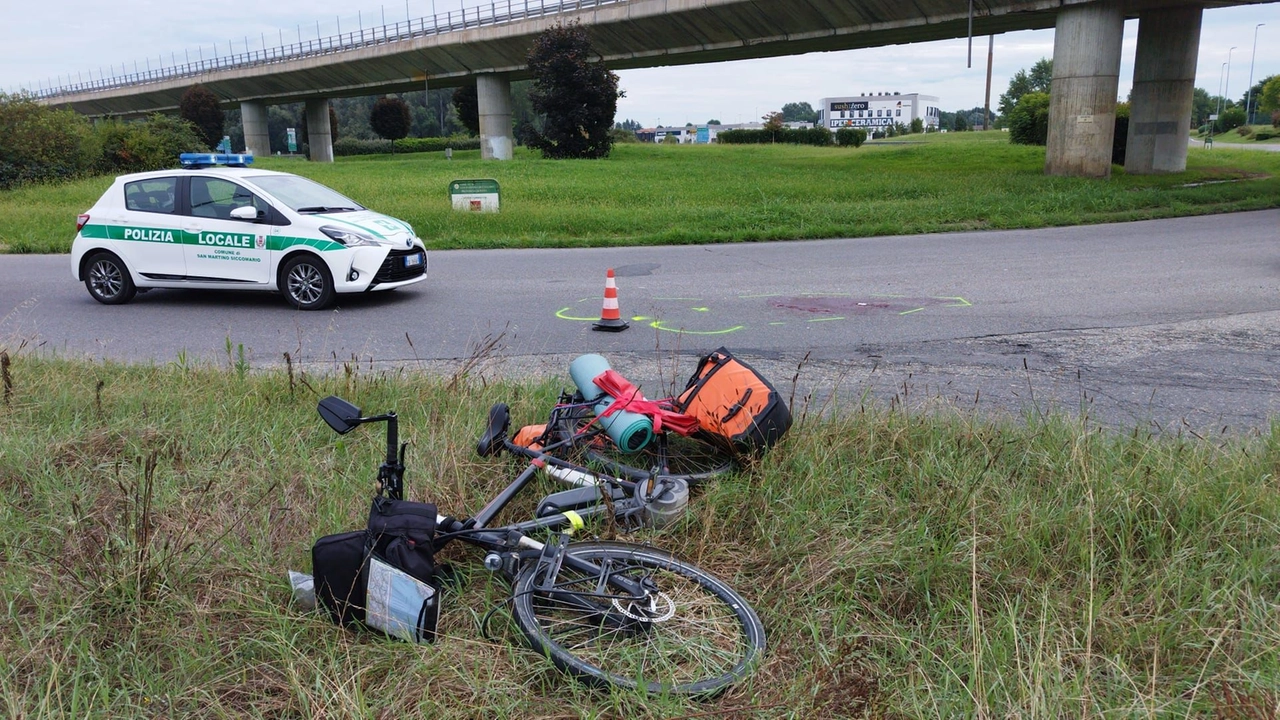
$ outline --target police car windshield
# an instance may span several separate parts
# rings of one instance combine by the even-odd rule
[[[302,213],[343,212],[365,210],[363,206],[329,188],[305,178],[289,175],[265,175],[248,178],[256,185],[277,200],[296,212]]]

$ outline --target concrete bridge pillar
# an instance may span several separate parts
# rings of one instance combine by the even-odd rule
[[[1045,172],[1050,175],[1096,177],[1110,177],[1111,159],[1124,18],[1120,0],[1102,0],[1091,4],[1064,7],[1057,13]]]
[[[1139,14],[1139,26],[1125,164],[1125,171],[1134,175],[1185,171],[1202,15],[1202,7],[1187,7],[1144,11]]]
[[[306,100],[305,111],[308,135],[309,155],[311,161],[320,162],[333,162],[334,158],[331,131],[329,119],[329,101],[325,99]]]
[[[245,149],[250,153],[258,157],[270,156],[270,148],[267,107],[265,103],[258,101],[241,101],[240,106],[245,145]]]
[[[482,160],[510,160],[513,156],[513,143],[510,80],[506,74],[483,74],[476,77]]]

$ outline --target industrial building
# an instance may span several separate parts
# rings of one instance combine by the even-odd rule
[[[913,93],[909,94],[887,93],[825,98],[821,100],[818,111],[821,125],[833,131],[845,127],[866,129],[872,131],[899,123],[909,126],[914,118],[920,118],[926,130],[937,130],[939,123],[938,97]]]

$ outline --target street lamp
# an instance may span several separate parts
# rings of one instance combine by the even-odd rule
[[[1248,82],[1249,86],[1246,98],[1246,124],[1252,124],[1251,107],[1251,96],[1254,61],[1256,54],[1256,45],[1258,29],[1266,24],[1260,23],[1255,26],[1255,34],[1251,59],[1249,78]]]
[[[1224,103],[1225,101],[1225,96],[1229,94],[1230,65],[1232,51],[1237,48],[1234,45],[1229,51],[1226,72],[1226,79],[1224,87]]]
[[[1212,135],[1217,126],[1217,118],[1220,118],[1222,112],[1223,102],[1223,79],[1228,63],[1224,62],[1221,67],[1220,72],[1219,98],[1218,109],[1216,113],[1215,112],[1216,117],[1211,123],[1210,135]]]

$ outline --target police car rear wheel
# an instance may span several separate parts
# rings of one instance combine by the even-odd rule
[[[101,252],[90,257],[86,263],[85,284],[90,295],[100,303],[110,305],[126,303],[134,297],[137,291],[127,268],[120,259],[111,253]]]
[[[322,261],[309,256],[303,256],[289,261],[281,271],[283,291],[290,303],[302,310],[318,310],[326,308],[332,303],[334,296],[333,282],[328,269]]]

